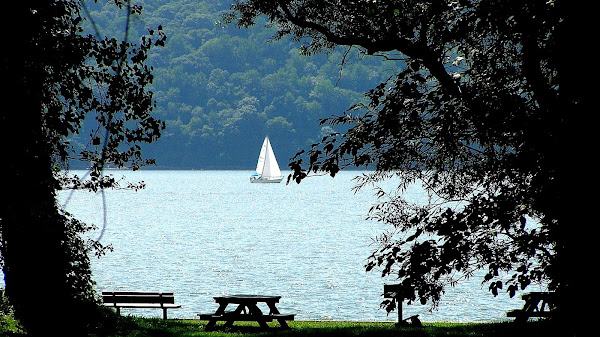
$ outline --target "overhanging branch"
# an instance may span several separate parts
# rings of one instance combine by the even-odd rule
[[[291,23],[299,27],[312,30],[320,34],[328,41],[335,44],[348,46],[357,45],[365,48],[367,54],[371,55],[382,52],[398,51],[412,59],[420,61],[425,68],[439,81],[442,86],[452,94],[458,96],[462,93],[459,84],[446,70],[442,60],[442,56],[437,54],[434,50],[429,47],[426,42],[420,41],[414,41],[397,35],[383,39],[373,39],[365,36],[355,35],[341,35],[337,34],[324,25],[314,22],[298,16],[294,15],[288,6],[284,1],[279,0],[278,3],[282,12],[282,16]]]

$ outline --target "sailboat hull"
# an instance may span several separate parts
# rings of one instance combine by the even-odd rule
[[[271,177],[267,178],[263,177],[254,177],[254,176],[250,178],[250,182],[253,183],[279,183],[282,181],[283,177]]]

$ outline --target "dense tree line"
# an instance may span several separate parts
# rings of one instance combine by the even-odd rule
[[[161,1],[152,0],[140,2],[144,16],[131,24],[131,35],[144,34],[149,26],[161,25],[167,37],[165,48],[154,50],[149,57],[155,79],[152,89],[157,101],[156,116],[167,122],[167,128],[160,142],[144,147],[148,155],[157,159],[157,168],[217,168],[252,169],[264,136],[268,134],[272,140],[276,154],[282,161],[282,165],[298,151],[320,141],[332,128],[318,125],[318,120],[340,112],[363,99],[363,93],[392,74],[396,65],[381,58],[362,59],[359,63],[357,50],[342,49],[308,59],[299,54],[299,43],[290,39],[272,40],[276,30],[265,26],[266,20],[248,30],[221,24],[222,16],[229,9],[230,1],[205,1],[193,0]],[[88,5],[89,15],[103,35],[122,36],[126,18],[111,5],[93,3]]]

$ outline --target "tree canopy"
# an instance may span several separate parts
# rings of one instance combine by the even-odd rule
[[[415,301],[438,303],[446,287],[480,269],[487,271],[483,281],[494,295],[502,289],[512,296],[535,282],[547,283],[549,288],[563,294],[560,303],[565,314],[575,286],[577,272],[568,261],[576,257],[577,246],[572,226],[585,224],[585,217],[579,217],[571,199],[575,190],[570,180],[582,168],[571,161],[577,151],[573,142],[581,129],[574,115],[585,119],[589,92],[582,80],[589,63],[586,19],[580,6],[562,1],[481,1],[477,0],[437,1],[408,0],[386,1],[358,0],[354,1],[238,0],[225,19],[242,27],[249,27],[265,16],[277,27],[276,38],[290,36],[303,43],[303,52],[308,55],[345,46],[356,46],[366,55],[375,55],[399,62],[398,73],[365,93],[366,102],[349,107],[343,115],[322,120],[322,124],[349,126],[348,132],[329,134],[308,150],[299,152],[290,165],[298,182],[312,172],[325,171],[333,175],[347,167],[373,167],[375,172],[360,177],[358,187],[394,178],[399,185],[396,192],[381,191],[382,202],[372,209],[371,218],[390,224],[390,230],[379,237],[379,246],[366,265],[367,270],[378,268],[383,275],[396,275],[404,289],[404,298]],[[431,198],[427,205],[416,205],[403,198],[402,192],[408,184],[422,183]],[[571,57],[577,54],[582,64],[574,67]]]
[[[0,138],[4,149],[0,175],[3,179],[3,193],[7,196],[0,205],[0,249],[7,296],[16,316],[31,336],[58,333],[62,335],[83,335],[93,322],[97,302],[91,277],[89,254],[104,251],[98,242],[84,240],[80,235],[92,226],[74,219],[57,204],[56,191],[65,188],[87,188],[95,190],[116,185],[113,179],[102,174],[105,165],[137,168],[149,162],[142,157],[140,144],[157,140],[165,124],[150,114],[154,106],[152,94],[147,88],[153,79],[150,68],[145,63],[150,48],[164,44],[164,36],[159,27],[147,31],[146,35],[136,42],[114,38],[84,33],[81,27],[84,17],[81,1],[8,2],[3,13],[3,22],[10,22],[14,29],[5,33],[5,49],[0,60],[0,75],[7,85],[0,91],[4,105],[0,118]],[[84,161],[90,170],[90,179],[84,182],[66,177],[64,173],[72,160]],[[127,12],[127,17],[139,13],[139,8],[123,1],[114,1],[116,5]],[[87,124],[84,146],[73,146],[72,140],[82,129]],[[39,310],[48,302],[52,303],[48,310]]]

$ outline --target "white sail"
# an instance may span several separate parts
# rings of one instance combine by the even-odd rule
[[[277,161],[271,146],[270,142],[267,137],[267,142],[266,153],[263,171],[262,175],[268,177],[281,177],[281,172],[278,165]]]
[[[256,174],[261,175],[263,171],[265,159],[265,156],[267,151],[268,137],[266,137],[261,148],[256,168]]]
[[[276,183],[280,182],[283,178],[273,151],[268,137],[265,137],[259,156],[256,169],[256,174],[251,177],[251,182],[262,183],[268,182],[271,183]]]

